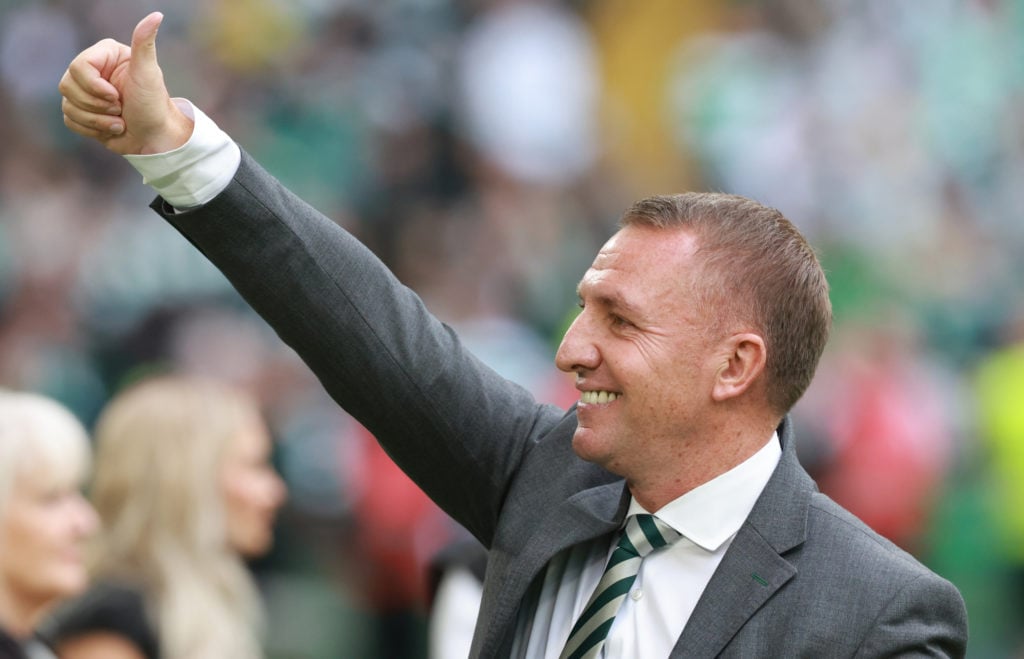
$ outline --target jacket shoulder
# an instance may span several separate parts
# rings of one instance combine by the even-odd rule
[[[823,493],[814,492],[809,501],[807,539],[810,548],[828,552],[836,560],[840,560],[845,564],[865,563],[876,567],[889,566],[892,571],[905,574],[910,579],[923,573],[933,574],[926,566],[905,550],[872,529],[868,525]]]

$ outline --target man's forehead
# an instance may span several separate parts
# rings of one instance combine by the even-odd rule
[[[621,252],[613,248],[609,249],[607,246],[602,248],[595,257],[591,266],[587,269],[577,287],[577,293],[584,286],[592,286],[607,279],[610,274],[616,271],[622,270],[624,266],[628,266],[628,259],[624,257]]]
[[[591,269],[600,269],[620,267],[631,258],[631,255],[635,255],[636,250],[635,243],[643,236],[637,235],[639,227],[625,227],[614,234],[606,241],[595,256]]]
[[[630,307],[634,306],[628,300],[636,287],[642,285],[639,279],[644,277],[644,266],[628,253],[613,250],[603,250],[596,256],[593,264],[585,273],[575,289],[579,297],[587,297],[613,307]],[[649,290],[655,287],[654,282],[647,282],[643,287]]]
[[[613,267],[615,263],[621,260],[623,254],[614,245],[606,244],[597,254],[594,259],[591,269],[603,269]]]
[[[666,265],[677,264],[687,261],[697,252],[698,241],[695,235],[684,227],[657,228],[643,225],[629,225],[615,233],[601,248],[595,257],[590,270],[617,270],[628,271],[645,270],[647,265],[656,264]]]

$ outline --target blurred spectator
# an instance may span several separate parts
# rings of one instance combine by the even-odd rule
[[[271,547],[274,517],[285,496],[285,488],[269,463],[270,438],[254,401],[239,392],[210,381],[164,375],[137,383],[118,395],[103,412],[97,426],[96,468],[91,493],[104,527],[92,552],[92,572],[95,582],[87,594],[60,610],[46,631],[62,658],[175,657],[260,657],[259,637],[262,624],[258,591],[243,559],[263,555]]]
[[[53,106],[53,81],[58,80],[66,67],[61,61],[79,49],[81,36],[72,11],[61,2],[17,3],[15,7],[0,6],[0,15],[4,16],[0,24],[0,84],[20,111],[8,114],[12,127],[33,128],[26,118],[54,130],[26,130],[21,137],[37,144],[51,144],[58,139],[53,131],[60,126],[59,118],[49,111]]]
[[[423,657],[423,605],[426,600],[427,563],[453,536],[455,525],[393,462],[369,433],[360,426],[359,437],[348,438],[360,442],[363,452],[359,467],[361,488],[357,489],[353,502],[354,561],[359,568],[354,580],[373,615],[374,631],[372,635],[373,657]]]
[[[90,465],[90,449],[84,428],[68,410],[53,400],[34,394],[0,390],[0,655],[6,659],[43,659],[54,656],[32,636],[39,621],[56,603],[84,590],[88,582],[83,545],[98,525],[95,513],[79,492]]]
[[[497,3],[478,17],[466,30],[459,57],[459,112],[469,141],[484,158],[517,180],[539,184],[563,184],[577,178],[590,168],[596,156],[595,123],[598,82],[593,41],[578,17],[553,2]]]
[[[983,359],[978,367],[975,382],[975,395],[979,433],[986,460],[986,471],[991,477],[992,512],[998,534],[997,554],[1005,561],[1008,569],[1015,632],[1015,642],[1019,651],[1024,652],[1024,637],[1020,623],[1024,618],[1024,505],[1024,424],[1024,313],[1007,324],[1000,345]]]
[[[820,441],[825,441],[813,472],[822,490],[869,525],[910,552],[921,555],[929,522],[957,453],[957,391],[951,387],[952,379],[930,364],[920,345],[920,339],[913,327],[898,324],[897,314],[889,313],[885,317],[860,326],[849,325],[833,340],[829,355],[819,371],[820,381],[808,402],[815,402],[815,426]]]

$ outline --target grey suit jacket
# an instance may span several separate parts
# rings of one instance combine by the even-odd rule
[[[504,657],[509,654],[518,612],[531,586],[554,555],[572,545],[613,533],[624,519],[629,495],[622,479],[576,457],[571,448],[576,413],[536,403],[528,392],[498,376],[463,348],[454,332],[427,312],[420,300],[349,234],[290,193],[246,155],[230,187],[205,207],[176,215],[158,198],[153,206],[220,268],[245,298],[301,356],[335,400],[374,433],[393,459],[442,507],[489,548],[489,560],[472,657]],[[783,454],[778,467],[708,585],[672,653],[672,657],[816,657],[963,656],[967,637],[966,611],[958,591],[820,493],[796,460],[790,423],[780,425]]]

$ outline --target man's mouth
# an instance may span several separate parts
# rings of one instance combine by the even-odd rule
[[[586,404],[606,404],[614,401],[621,395],[617,393],[608,391],[581,391],[580,402]]]

